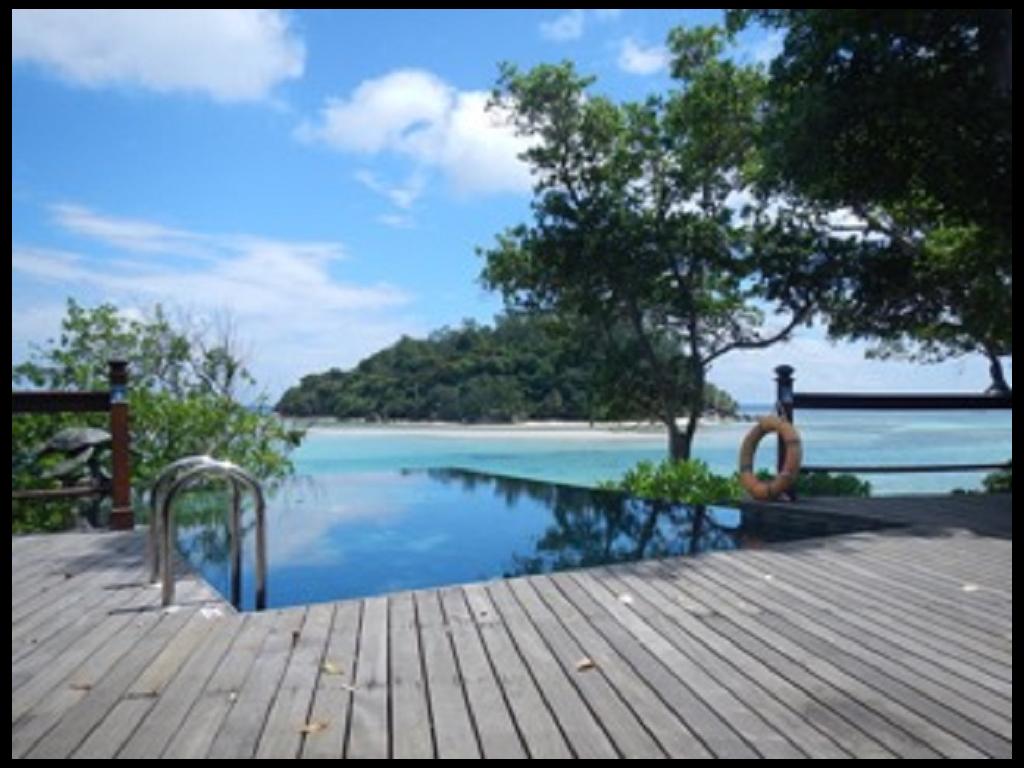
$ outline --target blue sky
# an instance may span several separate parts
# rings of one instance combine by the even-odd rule
[[[203,323],[229,313],[248,347],[252,369],[272,396],[306,373],[354,363],[404,334],[418,335],[465,318],[488,320],[501,308],[500,299],[479,287],[476,247],[489,245],[497,232],[528,217],[529,179],[516,157],[523,144],[482,108],[503,59],[521,66],[572,58],[580,70],[598,76],[598,90],[623,100],[669,88],[663,42],[673,25],[717,22],[717,11],[569,11],[533,12],[249,12],[12,12],[12,360],[23,359],[29,344],[55,335],[67,296],[89,304],[111,300],[132,314],[161,302]],[[928,367],[863,360],[863,346],[829,344],[812,328],[785,347],[725,358],[710,377],[748,402],[770,399],[770,369],[779,362],[793,362],[804,387],[826,389],[981,389],[988,384],[985,361],[966,359]],[[778,35],[753,30],[742,37],[734,56],[765,62],[779,46]]]

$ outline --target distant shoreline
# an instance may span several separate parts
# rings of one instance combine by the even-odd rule
[[[329,417],[289,417],[285,419],[289,425],[319,434],[370,435],[386,434],[461,437],[551,438],[574,438],[636,440],[665,439],[666,429],[661,423],[632,421],[610,422],[562,421],[527,421],[511,423],[468,423],[435,421],[405,421],[399,420],[384,422],[342,421]],[[744,419],[707,416],[700,419],[700,429],[711,428],[744,423]],[[680,428],[685,428],[686,420],[679,420]]]

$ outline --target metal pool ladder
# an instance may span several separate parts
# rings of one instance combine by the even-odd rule
[[[250,490],[255,501],[256,545],[256,585],[255,608],[262,611],[266,606],[266,543],[265,498],[258,480],[245,470],[230,462],[218,460],[208,456],[192,456],[175,461],[164,468],[154,482],[150,496],[149,556],[150,566],[150,580],[153,584],[162,577],[162,605],[166,607],[173,603],[175,590],[172,544],[174,537],[173,503],[178,495],[204,478],[219,477],[229,481],[232,493],[232,502],[229,520],[230,555],[230,581],[231,603],[237,607],[241,605],[241,505],[243,490]]]

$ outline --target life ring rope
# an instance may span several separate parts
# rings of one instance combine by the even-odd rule
[[[802,443],[798,432],[790,422],[777,416],[759,417],[756,424],[745,437],[740,448],[739,461],[740,483],[753,498],[759,500],[775,500],[792,487],[798,477],[802,460]],[[783,468],[775,477],[768,481],[759,480],[754,472],[754,456],[759,443],[764,436],[776,432],[781,438],[785,447],[785,456]]]

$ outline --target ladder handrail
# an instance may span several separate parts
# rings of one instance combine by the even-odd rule
[[[266,608],[266,550],[265,499],[259,481],[251,474],[234,464],[205,457],[191,457],[177,462],[181,474],[173,479],[165,492],[157,493],[168,480],[164,479],[165,470],[154,486],[154,499],[159,497],[159,522],[160,542],[159,557],[162,574],[162,605],[167,606],[173,602],[175,586],[171,542],[174,530],[174,523],[172,515],[173,503],[178,494],[205,476],[219,476],[231,482],[233,502],[230,523],[232,602],[238,605],[240,601],[241,569],[241,537],[240,514],[241,490],[246,487],[252,493],[255,501],[256,535],[256,611]]]
[[[150,567],[150,583],[156,583],[160,578],[160,509],[167,487],[176,474],[195,466],[216,464],[217,460],[207,455],[195,455],[179,459],[165,466],[155,480],[150,490],[150,498],[149,502],[150,514],[148,544],[148,551]]]

